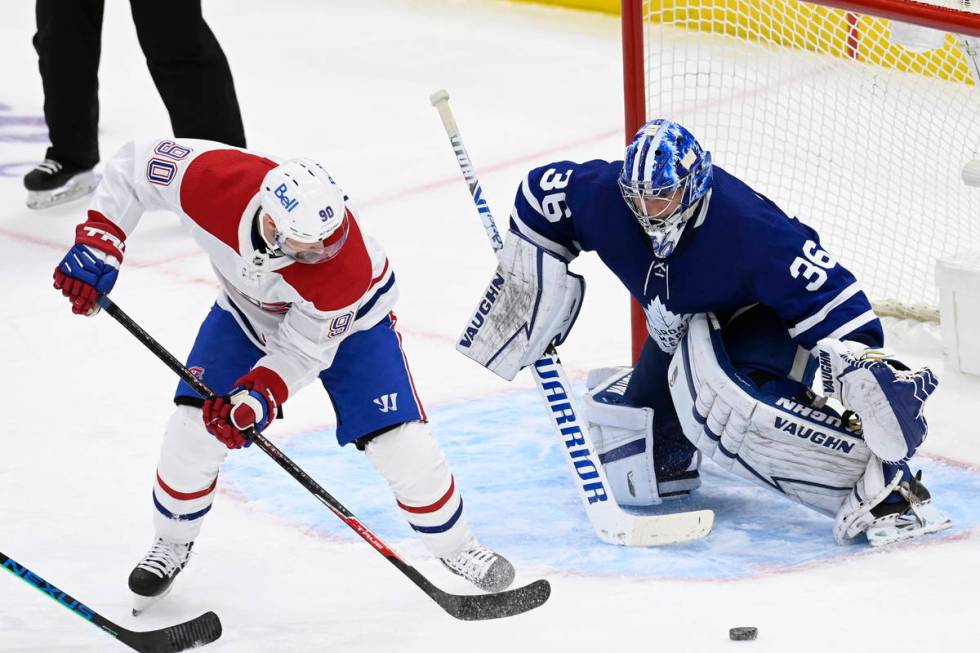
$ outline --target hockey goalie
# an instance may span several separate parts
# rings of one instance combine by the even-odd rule
[[[627,147],[623,161],[556,162],[531,170],[518,188],[508,236],[492,283],[456,348],[507,380],[539,358],[551,343],[560,344],[574,324],[584,291],[584,280],[568,271],[568,264],[583,251],[594,251],[645,310],[649,335],[635,368],[596,369],[589,376],[585,403],[590,433],[618,504],[645,507],[690,494],[700,486],[699,466],[706,457],[730,472],[834,518],[833,535],[840,544],[864,536],[874,546],[934,533],[951,525],[909,463],[928,433],[923,407],[939,383],[930,369],[912,370],[883,351],[883,329],[856,277],[822,247],[817,232],[713,162],[691,133],[676,122],[660,119],[644,124]]]

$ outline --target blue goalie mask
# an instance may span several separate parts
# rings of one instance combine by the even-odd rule
[[[651,241],[656,257],[666,258],[673,252],[686,226],[700,205],[700,200],[709,194],[712,183],[712,166],[710,153],[703,150],[692,134],[680,124],[664,119],[657,119],[646,123],[636,134],[626,150],[622,170],[618,180],[624,200]]]

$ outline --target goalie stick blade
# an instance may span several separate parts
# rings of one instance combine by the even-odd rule
[[[624,521],[614,527],[604,524],[594,524],[596,532],[604,542],[626,546],[659,546],[700,539],[708,535],[713,527],[714,513],[710,510],[697,511],[660,515],[633,515],[623,512]]]
[[[213,612],[208,612],[193,619],[183,623],[157,630],[140,632],[121,630],[117,636],[119,640],[134,649],[146,653],[176,653],[211,643],[217,640],[222,635],[222,627],[218,616]]]
[[[517,615],[539,607],[547,601],[551,592],[550,584],[545,580],[538,580],[524,586],[496,593],[476,595],[459,595],[446,593],[433,587],[434,592],[429,595],[452,616],[460,620],[471,621],[503,618]]]

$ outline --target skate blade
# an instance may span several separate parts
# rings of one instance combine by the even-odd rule
[[[98,184],[100,178],[92,172],[85,172],[78,175],[66,183],[63,187],[49,191],[29,191],[26,203],[28,208],[39,210],[66,203],[92,193]]]
[[[172,588],[172,585],[159,595],[150,597],[140,595],[133,593],[133,605],[132,614],[134,617],[138,616],[167,596],[170,592]]]

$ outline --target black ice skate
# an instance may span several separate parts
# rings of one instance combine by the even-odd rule
[[[149,551],[132,571],[127,584],[134,595],[133,616],[138,615],[168,594],[175,578],[188,562],[193,542],[185,544],[173,543],[158,537]]]
[[[880,546],[936,532],[948,528],[952,525],[952,521],[933,504],[931,495],[921,482],[921,470],[910,481],[902,482],[897,489],[903,500],[896,502],[879,504],[872,509],[875,520],[866,531],[867,539],[872,546]]]
[[[515,573],[513,565],[504,557],[472,540],[461,552],[450,558],[440,558],[441,562],[452,572],[467,579],[481,589],[487,592],[499,592],[505,590],[514,581]]]
[[[92,192],[98,183],[98,179],[92,169],[83,170],[69,164],[63,164],[52,159],[47,159],[39,164],[24,177],[24,186],[28,190],[27,207],[34,209],[42,209],[67,202]]]

